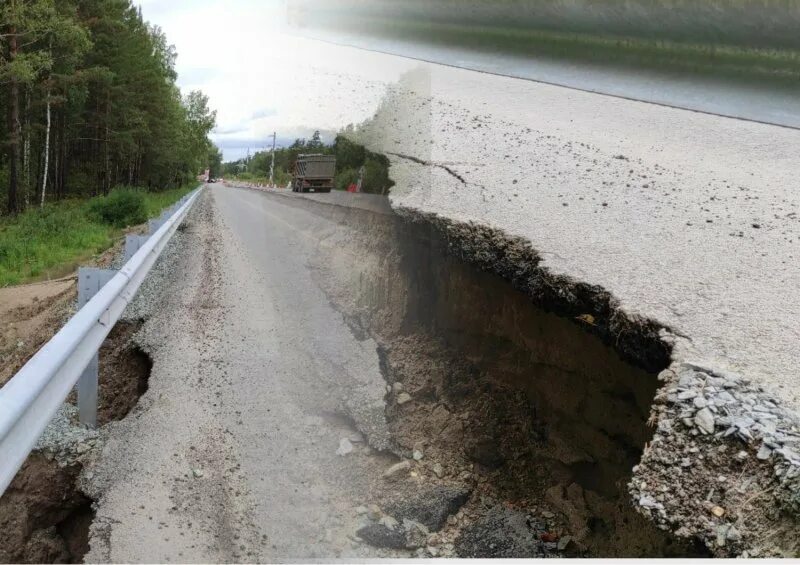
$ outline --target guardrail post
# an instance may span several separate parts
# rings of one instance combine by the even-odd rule
[[[99,357],[96,352],[82,373],[77,383],[77,389],[79,416],[80,423],[90,427],[95,427],[97,422]],[[115,276],[118,271],[114,269],[107,269],[80,267],[78,274],[78,309],[82,308],[105,284]]]

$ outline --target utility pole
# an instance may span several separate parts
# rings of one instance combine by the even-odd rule
[[[272,187],[274,184],[274,173],[275,157],[276,135],[276,131],[273,134],[273,140],[271,156],[270,179],[270,186]]]
[[[362,192],[363,177],[364,177],[365,170],[365,166],[363,165],[359,168],[358,175],[359,173],[357,184],[356,192]]]

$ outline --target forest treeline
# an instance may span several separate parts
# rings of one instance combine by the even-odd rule
[[[0,5],[0,127],[0,181],[2,210],[14,214],[51,200],[106,194],[117,185],[140,186],[154,191],[177,187],[194,178],[218,152],[207,137],[215,124],[215,112],[209,108],[207,96],[196,90],[183,97],[176,83],[176,51],[159,28],[146,22],[130,0],[1,0]]]
[[[352,125],[336,136],[333,142],[329,144],[322,141],[319,130],[309,138],[298,138],[290,146],[276,149],[275,158],[274,180],[277,185],[285,187],[291,179],[298,154],[327,154],[336,156],[336,168],[335,187],[339,190],[345,190],[352,184],[356,184],[361,175],[363,192],[378,194],[388,194],[389,190],[394,184],[389,175],[389,161],[386,156],[369,151],[363,146],[350,140],[350,136],[354,131]],[[222,165],[222,173],[227,178],[233,177],[248,181],[265,182],[269,176],[272,160],[271,151],[260,151],[251,156],[234,161],[227,162]]]

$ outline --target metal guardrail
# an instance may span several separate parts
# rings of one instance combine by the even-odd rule
[[[120,317],[171,237],[195,201],[201,189],[196,189],[150,223],[151,236],[130,236],[126,242],[126,264],[117,272],[103,272],[97,277],[79,275],[79,310],[50,341],[45,344],[16,374],[0,391],[0,495],[4,492],[67,396],[78,381],[78,400],[81,422],[93,426],[97,407],[97,353],[106,337]]]

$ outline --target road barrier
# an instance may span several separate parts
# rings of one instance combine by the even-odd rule
[[[81,269],[79,273],[79,310],[50,341],[45,344],[16,374],[0,391],[0,494],[1,496],[72,389],[78,383],[78,402],[81,422],[90,426],[95,426],[97,407],[97,353],[103,342],[130,302],[165,246],[188,212],[199,194],[200,188],[184,197],[155,220],[150,220],[150,236],[129,236],[126,241],[125,264],[120,270]]]

